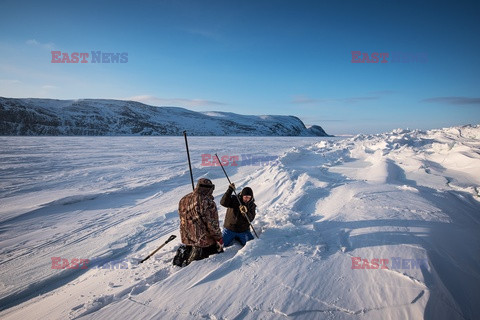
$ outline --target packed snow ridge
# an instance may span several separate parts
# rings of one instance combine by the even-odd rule
[[[0,135],[89,135],[93,136],[114,135],[181,135],[184,130],[188,131],[189,135],[210,136],[329,136],[320,126],[315,125],[307,128],[299,118],[292,116],[269,115],[263,116],[243,115],[224,112],[196,112],[178,107],[155,107],[132,101],[88,99],[77,100],[23,99],[4,98],[0,97]]]
[[[315,138],[252,137],[247,143],[243,137],[192,137],[189,142],[195,178],[208,177],[215,183],[215,200],[217,204],[228,186],[221,167],[202,166],[202,154],[228,155],[249,153],[277,159],[258,165],[249,165],[242,161],[225,169],[238,187],[251,186],[254,192],[259,211],[253,224],[260,237],[243,246],[228,247],[225,252],[182,268],[171,266],[179,241],[171,242],[143,264],[137,264],[173,234],[178,235],[178,200],[191,190],[182,137],[1,137],[0,208],[0,319],[13,319],[477,319],[480,311],[480,129],[478,125],[426,131],[399,130],[377,135],[359,135],[349,139]],[[87,269],[53,269],[53,258],[90,260]],[[220,221],[225,218],[225,208],[219,207]]]

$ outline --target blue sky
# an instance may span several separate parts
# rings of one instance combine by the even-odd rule
[[[199,111],[217,110],[247,114],[285,114],[298,116],[307,124],[318,124],[331,134],[377,133],[397,128],[415,128],[426,129],[457,125],[480,123],[480,22],[480,2],[474,1],[239,1],[92,1],[70,2],[2,0],[0,4],[0,97],[36,97],[60,99],[99,98],[135,100],[153,105],[176,105]],[[90,63],[52,63],[52,50],[64,53],[101,51],[105,53],[128,53],[128,63]],[[367,53],[389,53],[388,63],[352,63],[352,50]],[[397,63],[391,60],[399,54],[426,55],[427,61]]]

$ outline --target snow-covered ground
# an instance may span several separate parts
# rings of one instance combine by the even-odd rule
[[[0,303],[2,319],[285,319],[476,319],[480,310],[480,125],[425,131],[400,130],[380,135],[362,135],[342,140],[330,138],[287,138],[191,137],[189,143],[196,179],[203,175],[214,180],[217,205],[228,184],[220,167],[202,166],[202,154],[253,157],[264,162],[251,165],[245,161],[225,168],[238,187],[252,186],[258,206],[258,214],[253,224],[261,237],[243,247],[231,246],[225,252],[182,269],[170,265],[179,239],[168,244],[149,260],[139,266],[138,261],[162,244],[172,234],[178,235],[177,205],[180,198],[191,190],[183,137],[109,137],[105,138],[67,137],[0,137]],[[52,263],[61,266],[67,261],[71,267],[74,259],[88,259],[87,269],[52,269]],[[224,219],[225,209],[219,206],[220,220]]]

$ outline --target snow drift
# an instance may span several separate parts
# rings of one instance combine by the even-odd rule
[[[473,319],[480,313],[480,201],[480,125],[425,131],[398,130],[380,135],[361,135],[345,140],[332,139],[254,138],[247,147],[243,138],[192,138],[190,142],[196,177],[207,176],[217,185],[215,192],[217,204],[228,184],[219,167],[201,167],[201,153],[254,152],[278,156],[278,160],[267,165],[226,167],[237,186],[253,187],[259,208],[254,224],[261,237],[242,247],[232,246],[225,252],[181,269],[171,265],[176,245],[170,244],[140,266],[137,262],[178,231],[177,205],[180,197],[191,189],[183,151],[171,151],[182,138],[2,138],[1,190],[0,255],[2,319],[65,318],[97,319],[114,318],[143,319],[403,319]],[[50,258],[57,257],[91,259],[88,270],[52,270]],[[226,210],[219,207],[221,221]]]

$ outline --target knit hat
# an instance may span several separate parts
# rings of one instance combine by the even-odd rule
[[[253,192],[251,188],[250,187],[246,187],[241,191],[241,195],[244,196],[248,195],[253,197]]]

